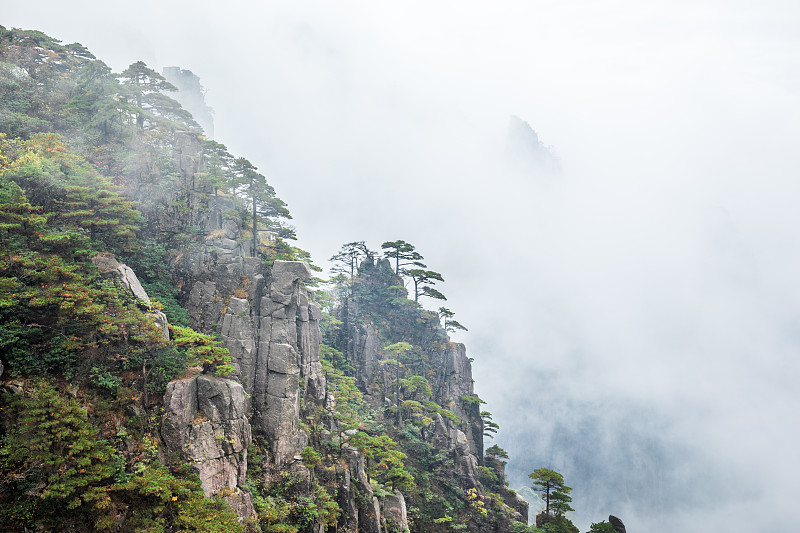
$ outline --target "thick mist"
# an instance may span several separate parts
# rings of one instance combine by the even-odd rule
[[[259,167],[291,209],[301,245],[322,265],[345,242],[364,239],[374,249],[387,240],[404,239],[416,245],[429,267],[442,273],[449,307],[470,331],[457,335],[473,358],[477,391],[502,428],[496,440],[512,457],[508,467],[512,488],[527,485],[527,473],[543,465],[559,470],[574,489],[575,522],[582,530],[614,513],[623,519],[630,533],[675,531],[788,532],[795,528],[800,469],[797,455],[800,366],[800,209],[800,156],[800,9],[795,2],[706,1],[644,6],[639,2],[394,3],[234,2],[138,2],[133,13],[96,0],[39,8],[2,0],[0,25],[39,29],[66,42],[80,41],[117,71],[140,59],[157,69],[178,65],[200,76],[215,115],[215,138]],[[560,158],[561,172],[545,171],[508,148],[518,142],[509,124],[512,114],[527,122]]]

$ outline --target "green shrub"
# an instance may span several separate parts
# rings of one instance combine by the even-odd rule
[[[319,453],[314,450],[311,446],[307,446],[302,452],[301,455],[303,459],[304,464],[308,467],[312,467],[321,464],[321,457]]]
[[[170,329],[173,335],[172,342],[176,345],[185,350],[190,365],[202,365],[205,372],[213,372],[217,375],[222,376],[230,375],[236,372],[235,367],[230,364],[231,360],[228,349],[223,347],[221,342],[217,340],[212,336],[197,332],[191,328],[174,325],[169,325]]]
[[[100,389],[104,389],[112,393],[116,393],[119,388],[122,384],[122,380],[108,372],[108,370],[98,368],[95,366],[91,368],[90,375],[93,384]]]
[[[52,513],[61,513],[65,507],[78,513],[86,513],[103,504],[106,499],[106,486],[112,482],[117,472],[114,449],[104,440],[98,439],[98,430],[89,423],[86,412],[71,398],[62,396],[54,387],[46,383],[39,383],[34,390],[23,396],[17,395],[5,398],[17,412],[17,424],[13,426],[0,447],[0,476],[11,482],[3,485],[0,494],[0,515],[9,518],[46,519]],[[36,515],[26,513],[36,509]]]

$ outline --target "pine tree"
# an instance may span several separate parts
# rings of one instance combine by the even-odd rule
[[[257,172],[257,168],[245,158],[236,158],[233,162],[233,174],[235,178],[236,191],[249,202],[252,225],[251,252],[255,257],[258,253],[258,233],[260,227],[283,239],[296,239],[293,228],[285,225],[278,219],[292,219],[285,203],[277,197],[274,188],[268,184],[265,176]]]
[[[162,76],[150,68],[141,60],[133,63],[120,74],[123,85],[129,98],[135,106],[136,124],[140,130],[144,129],[145,120],[154,121],[153,111],[159,103],[164,104],[158,96],[163,91],[177,91],[176,87],[170,83]]]
[[[545,514],[549,516],[562,516],[568,511],[574,510],[568,504],[572,500],[569,494],[572,488],[565,485],[563,477],[560,473],[546,468],[540,468],[529,474],[529,478],[533,480],[533,488],[541,494],[546,503]]]
[[[427,296],[435,299],[446,300],[442,293],[430,286],[437,281],[444,281],[442,275],[436,272],[430,270],[426,270],[427,266],[419,262],[412,263],[416,268],[402,270],[403,273],[411,278],[414,284],[415,300],[413,301],[418,302],[419,295]]]
[[[417,252],[414,246],[402,240],[384,242],[380,247],[385,250],[384,255],[388,258],[395,260],[395,275],[400,276],[400,267],[407,265],[412,264],[416,261],[421,261],[424,257]]]

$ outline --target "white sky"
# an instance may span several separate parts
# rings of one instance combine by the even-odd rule
[[[795,528],[800,465],[796,454],[800,332],[800,212],[796,206],[800,193],[800,3],[789,1],[757,1],[307,2],[25,2],[0,0],[0,25],[41,30],[66,42],[80,41],[117,71],[139,59],[158,69],[175,64],[198,74],[216,111],[215,138],[260,167],[294,214],[301,245],[321,263],[345,242],[365,239],[375,249],[385,240],[409,240],[447,280],[441,288],[468,333],[460,336],[475,359],[476,388],[501,426],[500,444],[512,452],[511,472],[526,473],[552,460],[576,489],[574,507],[593,510],[577,518],[582,530],[612,513],[622,517],[630,531],[718,530],[787,532]],[[652,468],[667,488],[648,501],[620,493],[619,510],[603,508],[580,484],[620,487],[600,465],[593,480],[571,477],[571,458],[587,449],[620,469]],[[525,119],[560,156],[565,172],[559,180],[516,171],[504,157],[508,116]],[[570,442],[564,455],[554,452],[559,432],[580,427],[589,419],[603,428],[601,441]],[[668,450],[634,464],[619,447],[628,435]],[[673,498],[683,476],[700,479],[690,505]]]

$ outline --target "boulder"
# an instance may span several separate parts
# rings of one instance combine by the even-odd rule
[[[106,253],[100,253],[92,258],[92,263],[99,268],[104,275],[120,280],[123,285],[128,288],[134,297],[142,301],[147,307],[151,307],[151,302],[133,270],[126,265],[117,261],[113,255]]]
[[[128,288],[135,298],[139,299],[142,303],[150,308],[152,304],[147,294],[138,279],[134,271],[126,265],[122,264],[118,267],[119,277],[123,284]]]

